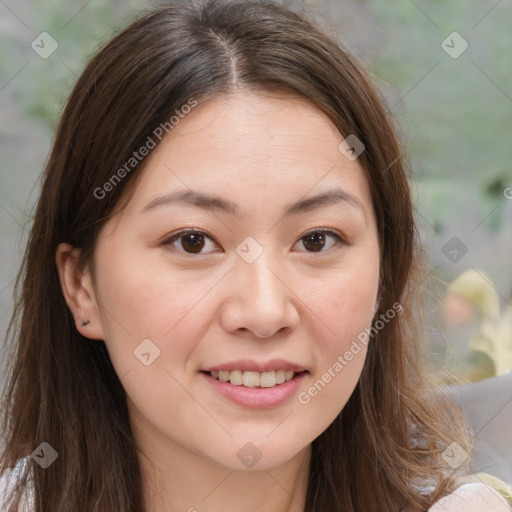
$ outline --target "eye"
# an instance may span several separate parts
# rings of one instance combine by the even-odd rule
[[[346,245],[346,241],[336,232],[328,229],[318,228],[305,234],[297,243],[302,243],[308,252],[324,252],[336,245]],[[329,238],[334,241],[328,242]]]
[[[180,232],[165,240],[161,245],[170,245],[188,254],[203,254],[202,250],[209,245],[208,242],[210,240],[212,249],[216,245],[214,241],[206,232],[195,230],[189,230]]]
[[[170,246],[187,254],[205,254],[209,252],[214,252],[217,246],[216,242],[206,232],[198,230],[189,230],[176,233],[162,242],[162,245]],[[343,237],[333,230],[322,228],[318,228],[303,235],[297,243],[302,243],[307,252],[325,252],[333,247],[337,245],[347,245]],[[207,249],[210,244],[210,250],[202,250]]]

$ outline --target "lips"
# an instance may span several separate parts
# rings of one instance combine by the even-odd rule
[[[233,372],[231,371],[252,372],[256,372],[260,373],[283,370],[298,373],[305,371],[305,368],[299,364],[282,359],[274,359],[264,362],[260,362],[253,360],[240,360],[228,362],[209,367],[203,368],[204,372],[222,371]]]
[[[259,361],[246,359],[227,362],[204,368],[201,372],[209,383],[220,393],[235,403],[248,407],[274,407],[288,400],[297,390],[300,383],[309,372],[300,364],[282,359],[274,359],[266,361]]]
[[[212,376],[210,372],[202,371],[200,373],[208,384],[220,395],[234,403],[246,407],[259,409],[277,407],[286,403],[297,393],[304,378],[309,374],[306,370],[299,373],[294,373],[292,378],[281,384],[276,384],[270,387],[246,387],[243,383],[239,385],[235,385],[230,382],[225,382]],[[235,370],[229,374],[236,372]]]

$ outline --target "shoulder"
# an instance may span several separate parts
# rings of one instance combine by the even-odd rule
[[[449,495],[444,497],[432,506],[428,512],[486,512],[491,510],[494,512],[512,512],[512,509],[505,498],[495,489],[483,483],[466,483],[459,487]]]

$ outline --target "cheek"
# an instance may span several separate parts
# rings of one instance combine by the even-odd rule
[[[308,304],[317,314],[319,323],[324,325],[323,331],[328,334],[322,338],[324,344],[322,352],[331,359],[334,352],[345,351],[354,339],[363,331],[370,326],[373,318],[378,284],[378,264],[366,268],[356,267],[348,271],[339,273],[329,279],[324,280],[322,286],[308,292]]]
[[[142,254],[126,249],[122,258],[103,258],[103,264],[98,275],[98,300],[103,320],[109,330],[115,335],[120,330],[134,338],[146,337],[150,334],[161,337],[171,329],[191,310],[201,293],[202,286],[194,282],[188,287],[176,272],[169,272],[169,268],[160,268],[156,265],[149,264]]]
[[[154,389],[156,385],[155,375],[160,373],[163,381],[169,381],[169,376],[164,369],[172,371],[174,367],[184,363],[203,337],[211,321],[212,311],[208,309],[206,297],[213,284],[211,276],[209,280],[196,280],[187,284],[183,280],[178,283],[176,275],[170,275],[159,270],[135,263],[135,259],[125,258],[121,261],[108,263],[102,269],[99,279],[98,295],[107,348],[112,362],[119,377],[129,374],[140,379],[134,393],[143,388]],[[149,367],[143,365],[151,360]]]
[[[373,260],[366,265],[354,265],[324,281],[322,286],[308,292],[308,305],[316,313],[315,320],[317,326],[314,346],[314,365],[312,374],[307,386],[298,397],[298,401],[315,413],[326,429],[340,412],[350,397],[359,379],[364,363],[369,339],[368,332],[372,324],[378,284],[378,260]]]
[[[334,420],[345,406],[359,381],[365,360],[369,338],[367,332],[372,323],[375,294],[374,287],[364,293],[359,289],[350,293],[337,290],[333,291],[331,304],[324,310],[324,320],[334,332],[324,329],[327,335],[315,337],[314,352],[314,366],[306,384],[297,395],[297,401],[304,410],[303,414],[314,422],[318,434],[326,429]]]

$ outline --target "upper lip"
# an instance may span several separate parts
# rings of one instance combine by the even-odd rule
[[[297,373],[300,372],[305,371],[305,368],[298,364],[281,359],[274,359],[264,362],[260,362],[253,360],[245,359],[241,360],[233,361],[215,365],[210,367],[205,368],[202,370],[207,372],[218,371],[232,371],[236,370],[245,371],[252,371],[261,373],[276,370],[291,370]]]

